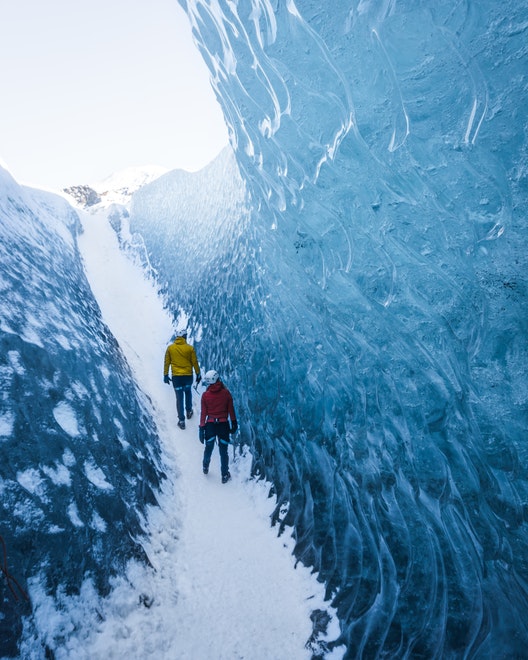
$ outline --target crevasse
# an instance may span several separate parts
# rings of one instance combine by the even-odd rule
[[[253,447],[255,473],[272,479],[277,499],[275,523],[294,525],[298,560],[315,567],[337,607],[348,657],[522,657],[528,640],[527,468],[526,209],[527,194],[526,81],[527,3],[412,2],[379,4],[364,2],[244,2],[182,0],[228,124],[236,165],[226,153],[200,177],[172,182],[172,206],[154,221],[147,211],[163,183],[153,184],[136,195],[131,216],[133,230],[141,232],[170,302],[187,310],[202,333],[201,351],[209,365],[222,370],[239,402],[244,438]]]

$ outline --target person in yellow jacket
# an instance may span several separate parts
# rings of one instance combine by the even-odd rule
[[[164,363],[164,383],[171,384],[169,377],[169,366],[172,374],[172,384],[175,390],[178,419],[178,425],[180,429],[185,429],[185,425],[184,402],[187,419],[191,418],[193,414],[192,401],[193,367],[196,374],[196,383],[198,384],[201,379],[200,371],[194,347],[188,344],[186,340],[187,336],[187,330],[181,330],[176,333],[175,341],[166,348]]]

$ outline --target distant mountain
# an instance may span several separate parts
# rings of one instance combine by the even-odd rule
[[[143,186],[155,180],[166,173],[168,169],[158,166],[151,165],[140,167],[130,167],[113,174],[99,182],[68,187],[62,190],[76,201],[76,205],[86,208],[90,208],[97,205],[108,206],[115,203],[127,205],[132,195]]]
[[[92,188],[86,185],[77,185],[79,186],[74,186],[63,189],[63,191],[73,198],[78,203],[76,204],[85,208],[93,206],[101,202],[101,199],[97,192]]]

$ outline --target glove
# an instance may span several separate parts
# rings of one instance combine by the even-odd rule
[[[171,384],[170,379],[168,375],[165,375],[164,378],[164,382],[165,384],[169,384],[169,385]]]
[[[201,374],[198,374],[196,378],[196,385],[198,385],[201,381],[202,379]]]
[[[202,444],[204,444],[205,438],[205,427],[199,427],[199,439]]]
[[[231,425],[230,434],[234,434],[237,432],[238,428],[238,424],[236,420],[231,421]]]

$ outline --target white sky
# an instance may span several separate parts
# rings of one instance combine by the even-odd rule
[[[194,171],[209,163],[229,140],[221,111],[210,85],[208,71],[192,41],[188,18],[175,0],[0,0],[0,157],[18,182],[58,189],[70,184],[93,183],[129,166],[157,165]]]

